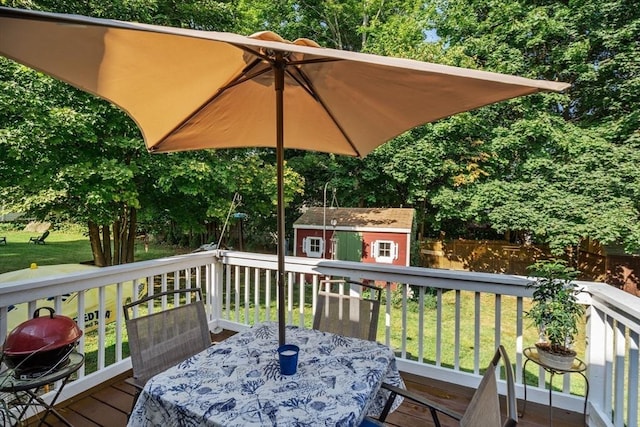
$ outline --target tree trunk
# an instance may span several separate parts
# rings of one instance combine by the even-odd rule
[[[128,236],[126,248],[126,263],[134,262],[134,256],[135,244],[137,221],[137,209],[134,207],[129,207],[129,219]]]
[[[120,216],[121,220],[120,234],[120,243],[119,250],[120,264],[127,263],[127,248],[129,231],[130,217],[130,208],[125,205],[122,209]]]
[[[116,220],[112,225],[113,231],[114,246],[113,255],[113,265],[117,265],[121,264],[120,257],[120,250],[119,252],[120,244],[120,235],[121,237],[120,231],[121,225],[120,220]]]
[[[102,248],[100,238],[100,230],[98,224],[97,224],[89,220],[88,225],[90,241],[94,263],[94,265],[101,267],[107,265]]]
[[[124,207],[119,218],[111,224],[111,228],[108,224],[100,226],[94,222],[90,221],[88,223],[90,242],[95,266],[108,266],[134,262],[134,255],[137,220],[137,212],[136,208],[130,207]],[[111,243],[111,236],[113,236],[113,246]]]
[[[105,260],[106,265],[111,266],[112,264],[111,240],[110,233],[110,227],[107,225],[102,225],[102,241],[103,253]]]

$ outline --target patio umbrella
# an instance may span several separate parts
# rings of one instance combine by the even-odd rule
[[[0,54],[48,74],[110,101],[125,110],[139,126],[149,152],[165,152],[213,148],[250,147],[276,147],[278,200],[277,206],[278,264],[277,278],[280,332],[280,343],[284,343],[284,252],[283,153],[285,148],[304,149],[363,157],[382,143],[416,126],[506,99],[542,91],[561,91],[570,85],[409,60],[323,48],[306,38],[288,42],[271,32],[261,32],[248,37],[227,33],[175,28],[79,16],[0,8]]]

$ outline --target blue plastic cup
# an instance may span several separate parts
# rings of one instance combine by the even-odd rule
[[[281,375],[292,375],[296,373],[297,369],[297,365],[299,350],[299,346],[288,344],[286,344],[279,347],[278,350]]]

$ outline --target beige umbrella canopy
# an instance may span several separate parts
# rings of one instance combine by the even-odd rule
[[[322,48],[310,40],[300,39],[290,44],[269,31],[247,37],[228,33],[199,31],[69,15],[0,8],[0,54],[53,76],[114,103],[127,112],[139,126],[148,149],[154,153],[211,148],[251,147],[276,147],[278,167],[278,271],[280,342],[284,343],[284,214],[282,169],[284,148],[304,149],[356,156],[364,156],[386,141],[418,125],[507,99],[542,91],[561,91],[570,85],[409,60]]]

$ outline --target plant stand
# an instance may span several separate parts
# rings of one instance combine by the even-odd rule
[[[553,425],[552,417],[553,411],[552,399],[553,381],[554,375],[558,374],[560,375],[576,373],[582,376],[585,382],[586,388],[585,392],[583,413],[584,423],[585,427],[587,425],[586,412],[589,390],[589,381],[584,373],[587,367],[585,363],[580,359],[576,357],[573,365],[568,371],[550,367],[541,362],[538,355],[538,351],[536,347],[529,347],[523,350],[523,353],[526,359],[523,365],[523,374],[522,374],[524,390],[524,399],[522,411],[519,416],[524,417],[527,400],[527,386],[525,378],[525,370],[527,365],[530,361],[543,368],[544,371],[550,373],[549,394],[549,426]]]

